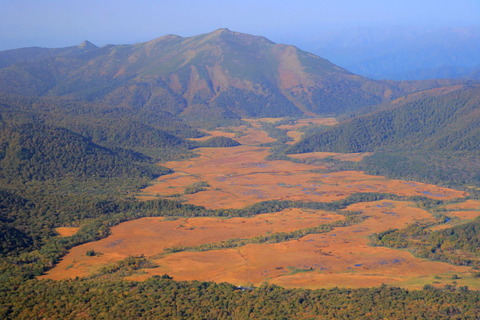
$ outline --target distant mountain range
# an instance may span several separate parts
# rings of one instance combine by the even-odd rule
[[[165,112],[188,119],[234,119],[244,117],[316,115],[322,114],[339,114],[371,105],[387,102],[408,93],[452,84],[447,82],[437,82],[423,83],[419,86],[388,81],[376,81],[359,76],[337,66],[322,58],[289,45],[276,44],[265,38],[220,29],[210,33],[187,38],[171,35],[164,36],[148,42],[131,45],[110,45],[99,48],[87,41],[77,46],[59,49],[27,48],[0,52],[0,93],[34,96],[52,96],[71,97],[101,104]]]
[[[463,78],[480,80],[480,27],[453,28],[397,27],[386,27],[354,28],[318,31],[318,35],[308,40],[297,40],[305,48],[355,73],[375,79],[407,80]]]

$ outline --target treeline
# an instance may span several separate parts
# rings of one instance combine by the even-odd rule
[[[480,251],[480,217],[479,219],[446,229],[432,232],[428,229],[431,225],[418,223],[413,224],[403,229],[391,229],[371,236],[371,241],[373,245],[395,248],[407,248],[419,257],[461,265],[472,266],[476,268],[480,268],[480,261],[479,257]]]
[[[17,254],[23,251],[30,250],[34,248],[39,248],[42,243],[42,239],[52,235],[52,231],[43,226],[39,228],[38,220],[36,222],[36,208],[35,203],[19,196],[0,189],[0,257],[12,253]]]
[[[387,146],[405,148],[452,151],[465,151],[476,152],[480,151],[480,142],[478,138],[480,134],[478,107],[480,103],[480,88],[471,88],[436,97],[421,99],[398,107],[346,121],[328,130],[312,134],[290,148],[289,153],[300,153],[317,151],[340,152],[369,152],[376,151]]]
[[[379,151],[370,156],[364,158],[361,163],[356,164],[357,170],[362,170],[369,174],[385,176],[393,178],[423,182],[444,186],[462,188],[467,185],[480,185],[480,163],[477,161],[479,156],[477,152],[455,151],[457,152],[441,151],[409,150],[397,150]]]
[[[408,201],[413,201],[420,207],[431,212],[439,219],[445,219],[444,215],[436,209],[447,203],[441,200],[436,200],[418,196],[410,197],[396,196],[398,195],[383,193],[355,193],[344,199],[328,203],[318,202],[310,202],[282,201],[274,200],[257,203],[244,209],[230,210],[218,210],[219,216],[248,216],[265,213],[281,211],[288,208],[306,208],[316,210],[334,211],[346,217],[345,219],[331,223],[300,229],[290,232],[281,232],[244,239],[230,239],[223,241],[187,247],[183,246],[174,247],[165,249],[165,253],[171,253],[185,251],[205,251],[239,247],[249,244],[258,243],[278,243],[292,240],[299,239],[309,234],[316,234],[328,232],[336,228],[349,226],[362,222],[366,217],[356,212],[344,211],[349,205],[362,202],[369,202],[383,200]],[[372,236],[372,244],[377,245],[382,245],[397,248],[405,248],[409,247],[408,242],[411,239],[419,239],[418,235],[425,233],[424,229],[428,226],[421,227],[417,223],[400,232],[394,233],[398,230],[390,230]],[[478,255],[478,252],[473,250],[480,240],[476,234],[476,228],[470,229],[470,238],[461,240],[457,237],[454,241],[458,247],[464,246],[473,237],[477,237],[475,241],[471,241],[470,251]],[[430,233],[433,239],[442,239],[443,236],[441,232]]]
[[[211,147],[233,147],[238,146],[241,144],[239,142],[227,137],[221,136],[217,136],[219,137],[213,137],[208,139],[204,141],[190,141],[190,148]]]
[[[290,232],[278,232],[260,236],[244,239],[230,239],[214,243],[208,243],[200,245],[187,247],[185,246],[179,246],[164,249],[164,253],[173,253],[185,251],[206,251],[240,247],[248,244],[279,243],[299,239],[310,234],[317,234],[329,232],[338,227],[344,227],[353,225],[359,223],[365,219],[365,216],[361,216],[354,212],[340,211],[339,213],[344,215],[346,219],[327,224],[322,224],[312,227],[300,229]]]
[[[176,282],[166,276],[151,278],[143,282],[115,281],[96,279],[80,279],[64,281],[27,281],[14,290],[3,290],[0,296],[0,318],[7,319],[163,319],[308,319],[316,318],[331,319],[478,319],[480,294],[474,291],[460,290],[452,286],[447,290],[433,289],[418,291],[412,291],[386,286],[362,289],[343,289],[335,288],[327,290],[284,289],[274,285],[265,284],[252,290],[246,290],[224,283],[217,284],[209,282]]]

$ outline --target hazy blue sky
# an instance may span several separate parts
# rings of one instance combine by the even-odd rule
[[[62,47],[77,44],[84,40],[89,40],[98,45],[142,42],[167,34],[177,34],[183,36],[190,36],[209,32],[222,27],[237,31],[266,36],[276,42],[285,42],[295,44],[296,34],[304,38],[313,37],[327,28],[339,28],[352,26],[480,26],[480,0],[322,0],[264,0],[161,0],[157,1],[139,0],[0,0],[0,50],[29,46]]]

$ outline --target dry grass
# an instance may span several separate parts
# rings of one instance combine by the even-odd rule
[[[354,287],[374,286],[383,283],[419,289],[426,283],[451,284],[451,275],[458,274],[471,288],[480,288],[480,280],[472,279],[469,268],[415,258],[405,251],[369,246],[368,235],[392,228],[402,228],[416,221],[433,219],[430,213],[412,206],[412,203],[396,201],[378,201],[351,205],[348,210],[362,211],[368,218],[359,224],[336,229],[328,233],[308,235],[298,240],[272,244],[250,244],[238,248],[198,252],[181,252],[158,257],[165,248],[177,246],[192,246],[237,238],[248,238],[275,232],[288,232],[341,219],[340,214],[294,209],[248,218],[221,219],[217,218],[182,218],[171,222],[160,218],[146,218],[123,223],[113,228],[108,238],[76,247],[53,269],[43,278],[60,279],[89,275],[105,265],[133,255],[143,254],[148,257],[155,257],[158,267],[128,278],[140,281],[154,275],[168,274],[179,280],[225,281],[240,285],[257,285],[265,281],[288,287],[320,288],[337,286]],[[423,183],[400,181],[353,171],[336,172],[325,174],[312,171],[323,168],[318,165],[297,164],[286,161],[265,161],[269,149],[257,145],[272,141],[259,127],[259,123],[252,120],[252,126],[235,127],[246,134],[237,140],[244,145],[230,148],[200,148],[198,158],[161,164],[174,170],[173,174],[160,177],[154,184],[143,191],[142,196],[182,194],[186,186],[198,181],[207,181],[211,187],[205,191],[181,196],[187,202],[211,208],[240,208],[265,200],[335,201],[357,192],[386,192],[406,196],[420,195],[436,199],[449,199],[463,197],[466,193]],[[460,219],[469,219],[479,214],[478,206],[480,201],[468,201],[447,207],[456,210],[449,213]],[[343,155],[339,154],[316,153],[299,157],[335,157],[340,160],[359,161],[364,154]],[[88,257],[84,254],[89,250],[100,252],[98,256]],[[221,130],[212,134],[223,134]]]
[[[349,227],[339,228],[324,234],[309,235],[297,240],[273,244],[251,244],[243,247],[205,252],[183,252],[169,255],[155,261],[161,266],[156,269],[149,270],[148,274],[131,277],[138,280],[146,278],[152,275],[171,274],[176,280],[192,280],[197,279],[220,282],[225,281],[241,285],[257,285],[266,281],[288,287],[301,287],[316,288],[338,286],[354,287],[373,286],[383,283],[418,288],[433,281],[434,275],[451,275],[456,274],[462,277],[470,277],[470,268],[414,258],[409,252],[379,247],[368,246],[368,235],[375,232],[380,232],[390,228],[401,228],[417,220],[428,220],[433,218],[425,211],[412,207],[410,203],[394,201],[381,201],[369,203],[360,203],[347,208],[351,210],[360,210],[370,217],[363,222]],[[448,284],[451,278],[447,277],[443,282]]]
[[[445,208],[449,210],[467,210],[480,211],[480,200],[467,200],[463,202],[446,205]]]
[[[296,120],[294,124],[290,125],[282,125],[278,126],[279,129],[294,130],[296,130],[302,127],[310,125],[323,125],[332,126],[337,124],[339,122],[333,117],[329,117],[325,118],[316,118],[302,119]]]
[[[164,249],[179,246],[193,246],[208,243],[212,243],[233,238],[249,238],[274,232],[289,232],[314,225],[330,223],[344,217],[334,213],[302,209],[287,209],[273,214],[263,214],[248,218],[237,218],[225,219],[204,217],[200,218],[182,218],[172,221],[168,221],[161,218],[144,218],[126,222],[112,228],[111,235],[107,238],[75,247],[62,260],[57,267],[51,270],[45,277],[57,280],[87,275],[98,270],[103,265],[124,259],[129,256],[142,254],[146,256],[153,256],[161,253]],[[86,252],[90,250],[102,253],[98,256],[86,256]]]
[[[78,227],[59,227],[54,230],[57,232],[59,237],[68,237],[73,235],[77,233],[79,229]]]
[[[143,196],[168,195],[183,192],[185,186],[191,184],[195,181],[208,181],[211,189],[182,197],[188,202],[214,209],[223,208],[241,208],[265,200],[288,200],[329,202],[341,199],[358,192],[384,192],[393,193],[403,196],[423,196],[439,199],[449,199],[463,197],[466,193],[458,191],[427,184],[389,179],[379,176],[368,175],[358,171],[347,171],[324,174],[311,171],[324,168],[319,165],[296,164],[288,161],[266,161],[265,158],[268,154],[268,148],[243,145],[226,149],[222,148],[203,148],[198,151],[201,156],[197,158],[185,161],[169,162],[163,165],[174,170],[174,174],[163,176],[158,179],[155,184],[143,190]],[[357,153],[349,159],[361,157]]]

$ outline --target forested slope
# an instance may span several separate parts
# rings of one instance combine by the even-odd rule
[[[374,152],[372,156],[365,157],[356,168],[372,174],[381,175],[403,179],[420,181],[449,186],[461,187],[480,184],[480,164],[478,160],[480,153],[480,88],[475,87],[450,93],[441,96],[419,99],[390,109],[348,120],[334,127],[315,132],[307,136],[301,141],[287,149],[286,153],[300,153],[317,151],[340,152]]]
[[[54,282],[50,281],[32,281],[23,285],[15,292],[10,291],[0,299],[3,306],[0,315],[7,319],[22,318],[36,319],[49,318],[74,319],[76,318],[97,319],[139,318],[144,319],[236,319],[240,320],[255,319],[388,319],[478,319],[479,293],[465,291],[447,292],[433,289],[421,291],[409,291],[397,288],[384,287],[365,289],[345,289],[317,290],[285,289],[267,284],[253,291],[242,291],[226,283],[219,284],[200,282],[178,282],[167,279],[154,278],[140,283],[134,282],[95,280],[78,280]]]
[[[168,154],[180,154],[185,153],[190,144],[183,139],[203,136],[203,134],[180,119],[165,111],[155,111],[148,108],[144,108],[139,110],[126,107],[114,107],[97,104],[87,103],[74,99],[53,97],[49,98],[31,98],[16,96],[0,96],[0,116],[4,122],[33,122],[42,123],[49,126],[62,127],[86,137],[96,143],[109,148],[124,148],[137,150],[142,150],[148,147],[152,151],[156,150],[164,156]]]
[[[462,90],[438,97],[424,98],[392,109],[353,119],[340,124],[330,130],[310,135],[305,138],[290,149],[289,153],[297,153],[317,151],[346,152],[370,152],[379,150],[383,148],[418,148],[431,150],[468,151],[480,151],[480,125],[480,88],[476,87],[470,89]]]
[[[127,151],[115,151],[97,145],[86,138],[67,129],[52,127],[31,123],[19,125],[9,125],[2,123],[0,127],[0,143],[2,147],[0,151],[1,158],[0,163],[0,174],[3,179],[12,180],[20,179],[24,181],[38,180],[57,179],[68,177],[83,177],[92,176],[103,177],[140,176],[155,177],[154,170],[139,166],[140,162],[146,162],[147,157]]]

